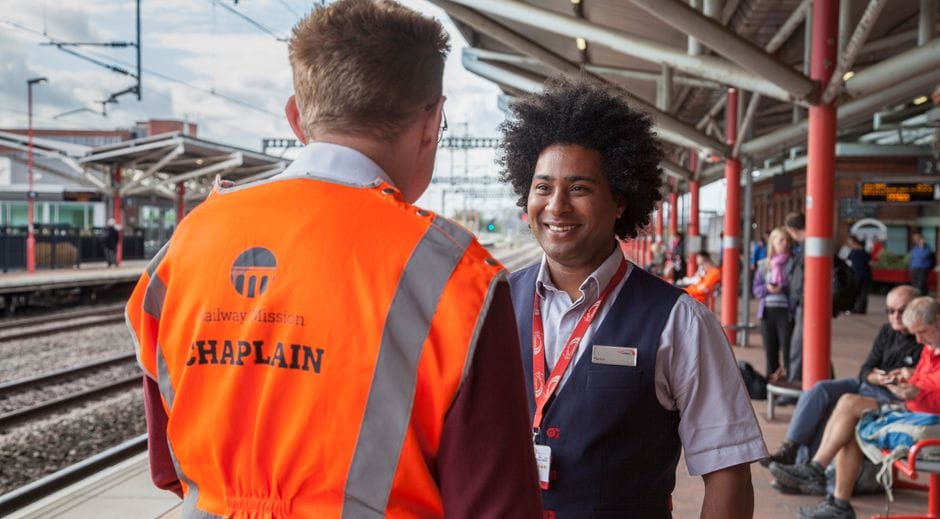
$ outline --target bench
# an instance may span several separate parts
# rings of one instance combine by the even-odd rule
[[[785,396],[799,398],[803,393],[802,389],[795,388],[768,383],[766,387],[767,391],[767,420],[770,421],[774,420],[775,412],[776,398],[779,396]]]
[[[745,348],[747,348],[746,333],[758,327],[757,323],[751,322],[728,324],[722,326],[724,330],[734,332],[738,343]],[[742,334],[743,331],[746,334]]]
[[[896,460],[893,464],[892,469],[903,474],[913,480],[918,478],[918,472],[929,474],[929,483],[927,487],[928,495],[928,506],[925,514],[911,515],[873,515],[871,519],[940,519],[940,461],[917,460],[918,456],[922,448],[933,446],[940,446],[940,439],[926,439],[918,442],[911,448],[907,457]],[[903,482],[899,482],[895,479],[895,488],[909,488],[924,489],[921,486]]]

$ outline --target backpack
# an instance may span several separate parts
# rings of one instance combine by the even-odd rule
[[[908,411],[903,404],[888,404],[877,409],[869,410],[862,415],[855,429],[856,441],[865,456],[880,468],[877,476],[892,501],[893,474],[891,467],[894,461],[907,456],[911,447],[921,440],[931,438],[940,438],[940,415],[934,414]],[[940,447],[926,447],[920,451],[919,459],[935,460],[940,459]]]
[[[766,392],[767,381],[765,377],[755,370],[751,364],[745,361],[739,361],[738,366],[747,391],[751,399],[758,400],[762,400],[767,398],[767,390]]]
[[[837,256],[833,256],[832,291],[832,307],[833,317],[852,310],[859,293],[859,281],[855,272],[845,261]]]

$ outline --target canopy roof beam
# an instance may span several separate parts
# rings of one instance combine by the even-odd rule
[[[588,64],[583,64],[582,69],[595,74],[603,74],[631,80],[655,82],[661,78],[661,73],[654,72],[646,70]],[[463,51],[481,60],[519,65],[536,66],[546,66],[536,58],[525,55],[508,53],[470,47],[466,47]],[[717,82],[689,76],[673,75],[673,82],[678,85],[721,90],[727,87]]]
[[[876,93],[883,89],[904,81],[915,79],[940,68],[940,38],[936,38],[923,45],[904,52],[870,67],[857,72],[854,76],[845,82],[845,88],[852,97],[858,97]]]
[[[176,184],[191,179],[213,174],[240,166],[243,162],[243,156],[241,152],[234,152],[227,155],[216,157],[216,159],[224,159],[219,162],[186,173],[170,176],[169,178],[161,180],[154,184],[147,187],[153,188],[169,184]]]
[[[453,0],[448,3],[457,3],[520,23],[570,37],[579,38],[652,63],[668,65],[678,70],[745,90],[757,91],[768,97],[788,101],[795,97],[792,93],[725,59],[709,56],[689,56],[684,50],[646,40],[595,24],[583,19],[576,18],[514,0]],[[432,0],[451,13],[442,0]],[[459,15],[454,11],[454,16],[459,19]]]
[[[631,2],[672,26],[697,40],[741,66],[769,80],[782,89],[790,93],[793,98],[811,101],[816,94],[814,82],[789,66],[768,54],[748,40],[731,31],[715,20],[701,13],[684,2],[676,0],[631,0]]]
[[[179,145],[184,142],[181,138],[176,137],[168,139],[137,145],[130,145],[85,156],[79,159],[79,163],[97,162],[102,160],[134,154],[143,151],[168,147],[174,145]]]
[[[604,83],[611,83],[589,72],[582,72],[581,67],[571,62],[549,50],[472,10],[445,0],[430,0],[447,11],[450,15],[482,32],[493,30],[490,36],[519,51],[538,60],[560,73],[574,77],[588,76]],[[692,146],[709,149],[723,155],[730,152],[730,148],[722,142],[709,138],[691,126],[657,109],[648,103],[624,90],[619,85],[611,84],[619,89],[627,101],[637,108],[650,114],[658,131],[663,139],[685,147]],[[473,59],[472,52],[465,52],[462,57],[464,67],[480,76],[515,88],[527,92],[537,92],[541,90],[545,78],[521,71],[508,71],[504,68]]]
[[[145,180],[151,178],[163,168],[168,163],[184,153],[185,149],[183,145],[179,144],[174,149],[170,150],[161,158],[156,162],[152,164],[145,170],[138,175],[130,182],[119,188],[119,195],[124,196],[134,188],[139,185]]]
[[[712,150],[719,154],[725,154],[730,152],[730,148],[717,140],[710,138],[652,107],[644,102],[626,94],[627,102],[641,110],[650,114],[657,132],[662,139],[682,147],[693,147]],[[502,85],[507,85],[526,92],[533,93],[541,91],[544,84],[545,78],[520,70],[509,70],[503,67],[473,59],[467,55],[463,55],[463,66],[469,71]]]
[[[893,85],[870,95],[844,104],[837,108],[837,123],[841,127],[853,124],[871,115],[878,109],[910,98],[915,95],[932,88],[940,81],[940,67],[931,72],[900,82],[895,81]],[[768,152],[774,152],[805,140],[809,123],[805,120],[798,123],[784,127],[747,142],[741,146],[741,153],[755,157],[764,155]]]

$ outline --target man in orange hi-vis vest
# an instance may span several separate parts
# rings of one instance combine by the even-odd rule
[[[714,265],[709,254],[703,251],[696,253],[698,265],[698,270],[695,276],[681,280],[679,285],[684,286],[685,291],[695,299],[704,304],[708,304],[711,297],[714,293],[721,281],[721,270]]]
[[[430,181],[442,124],[442,74],[449,43],[441,24],[388,0],[341,0],[316,9],[295,27],[289,47],[296,94],[287,101],[287,118],[305,147],[287,170],[267,180],[237,187],[216,186],[211,195],[179,224],[170,242],[153,258],[126,307],[144,376],[152,474],[156,484],[183,497],[183,518],[542,517],[516,328],[504,270],[463,227],[413,205]]]

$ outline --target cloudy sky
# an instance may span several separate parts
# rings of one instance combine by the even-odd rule
[[[127,94],[107,107],[108,115],[102,117],[100,101],[134,84],[133,79],[44,44],[51,41],[70,42],[135,41],[135,0],[83,0],[79,2],[54,2],[50,0],[0,0],[0,127],[26,127],[26,79],[46,76],[50,82],[34,87],[34,127],[104,128],[127,127],[147,118],[179,118],[198,123],[200,137],[259,150],[261,137],[292,137],[283,115],[284,102],[292,92],[286,42],[292,25],[319,0],[242,0],[235,4],[233,0],[142,0],[143,101]],[[496,105],[499,91],[495,86],[465,71],[460,64],[460,48],[466,44],[440,10],[421,0],[403,0],[408,5],[445,21],[454,43],[445,74],[446,111],[452,128],[478,136],[496,136],[495,127],[503,117]],[[135,72],[134,48],[79,47],[74,49],[90,58]]]

